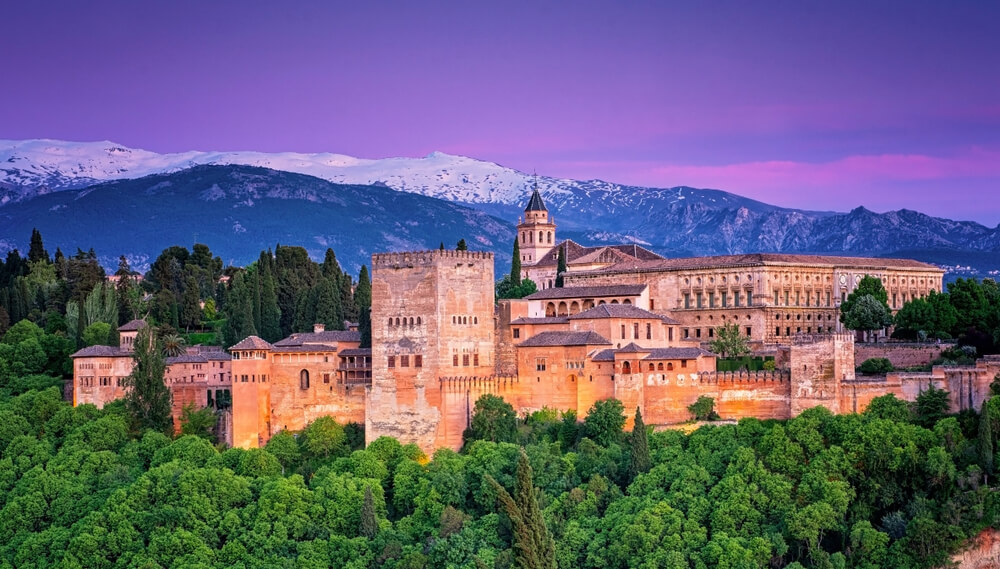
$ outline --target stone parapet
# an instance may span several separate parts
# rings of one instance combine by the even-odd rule
[[[418,266],[429,266],[442,260],[473,261],[493,261],[493,253],[478,251],[432,250],[425,251],[400,252],[392,253],[377,253],[372,255],[372,268],[410,268]]]
[[[728,382],[732,383],[741,382],[755,383],[760,382],[789,382],[791,378],[789,370],[773,370],[750,371],[741,370],[739,371],[711,372],[703,372],[698,375],[697,381],[700,383],[713,383]]]

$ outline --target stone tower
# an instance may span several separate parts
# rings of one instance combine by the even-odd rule
[[[472,251],[433,250],[417,252],[376,254],[372,256],[372,383],[366,404],[366,438],[369,443],[382,435],[392,436],[404,443],[416,443],[428,453],[439,447],[460,448],[465,410],[445,409],[440,378],[493,376],[494,370],[494,271],[492,254]]]
[[[523,265],[532,265],[537,263],[541,257],[553,248],[556,242],[556,226],[550,217],[546,207],[538,191],[536,184],[530,199],[524,211],[525,215],[523,221],[517,225],[521,261]]]

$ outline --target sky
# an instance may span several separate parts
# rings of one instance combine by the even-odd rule
[[[721,189],[781,206],[843,212],[862,205],[878,212],[904,208],[997,226],[1000,212],[1000,3],[991,1],[683,2],[554,2],[232,1],[15,2],[4,6],[0,54],[0,139],[52,138],[79,141],[108,140],[153,151],[218,150],[333,152],[368,158],[425,155],[435,150],[468,156],[543,175],[656,187],[687,186]]]

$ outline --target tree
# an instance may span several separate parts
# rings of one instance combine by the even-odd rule
[[[196,278],[192,275],[188,275],[185,282],[185,288],[182,297],[182,307],[180,317],[180,324],[189,330],[200,325],[201,315],[201,308],[199,288]]]
[[[692,414],[695,420],[699,420],[703,421],[710,420],[715,420],[720,417],[714,412],[714,398],[707,396],[699,396],[695,403],[688,406],[688,409]]]
[[[372,291],[367,266],[363,265],[360,270],[358,282],[354,295],[354,303],[358,311],[358,328],[361,335],[361,340],[360,347],[365,348],[371,347],[371,319],[370,311],[372,298],[371,297]]]
[[[536,494],[537,490],[532,482],[532,471],[526,452],[521,449],[518,459],[513,498],[490,474],[485,475],[486,480],[496,491],[501,507],[510,519],[514,553],[513,566],[523,569],[556,569],[555,546],[553,538],[546,525],[537,501]]]
[[[987,407],[987,401],[983,405],[980,414],[978,437],[977,438],[979,447],[980,463],[987,475],[992,475],[994,471],[994,437],[992,425],[992,418]]]
[[[370,486],[365,487],[364,499],[361,512],[360,534],[369,539],[375,538],[378,528],[376,514],[373,497]]]
[[[537,285],[530,279],[523,279],[518,286],[512,283],[510,275],[505,275],[502,279],[496,283],[495,293],[496,299],[516,299],[523,298],[537,291]]]
[[[47,263],[52,263],[48,251],[44,248],[41,235],[37,228],[33,228],[30,243],[28,257],[28,261],[33,263],[36,262],[43,261]]]
[[[871,295],[865,295],[855,300],[845,312],[842,306],[840,318],[848,329],[867,333],[873,331],[882,329],[892,325],[893,320],[891,312],[886,304]]]
[[[892,314],[887,302],[888,295],[880,279],[866,274],[859,282],[855,289],[840,306],[840,320],[848,329],[868,332],[884,328],[892,324]]]
[[[564,274],[567,270],[567,263],[565,246],[559,247],[557,262],[557,273],[555,283],[555,287],[562,288],[564,281]]]
[[[185,353],[185,339],[176,333],[171,333],[163,336],[161,341],[163,352],[167,357],[176,357]]]
[[[482,440],[494,442],[515,442],[517,438],[517,421],[516,414],[512,406],[501,397],[491,394],[484,394],[476,401],[470,425],[464,434],[464,438],[466,443],[476,440]]]
[[[149,429],[166,433],[172,431],[171,404],[171,393],[164,383],[165,360],[150,326],[146,326],[139,331],[134,346],[134,366],[132,372],[124,381],[127,388],[126,407],[137,427],[141,429]]]
[[[234,345],[246,337],[257,334],[252,317],[252,310],[250,294],[242,272],[238,272],[233,278],[223,311],[226,317],[226,321],[223,331],[224,345],[229,346]]]
[[[637,475],[648,472],[652,465],[648,443],[648,438],[645,425],[644,425],[640,409],[637,406],[634,421],[634,426],[627,438],[629,446],[629,463],[627,472],[629,481],[634,480]]]
[[[915,418],[916,423],[928,429],[932,428],[936,422],[946,416],[950,404],[948,391],[943,389],[937,389],[933,384],[917,396],[914,406]]]
[[[715,328],[714,338],[710,343],[710,349],[724,358],[731,357],[741,357],[750,353],[748,337],[741,334],[739,325],[735,322],[731,322]]]
[[[456,248],[457,251],[467,251],[467,245],[464,239],[464,238],[458,241]]]
[[[512,263],[510,273],[510,281],[513,286],[519,286],[521,283],[521,266],[519,242],[518,238],[515,234],[512,257]]]
[[[209,440],[215,442],[214,430],[217,420],[216,415],[213,409],[209,407],[197,409],[194,403],[187,403],[182,408],[180,419],[182,435],[195,435]]]
[[[597,443],[606,447],[618,443],[622,440],[622,432],[625,422],[624,407],[621,401],[613,398],[596,401],[589,410],[584,420],[584,431],[586,435]]]
[[[105,322],[95,322],[84,329],[82,336],[82,340],[85,346],[102,345],[111,345],[111,326]]]

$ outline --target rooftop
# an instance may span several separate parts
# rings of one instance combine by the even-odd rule
[[[231,351],[236,350],[273,350],[274,346],[257,336],[253,335],[246,338],[228,349]]]
[[[555,324],[563,324],[568,323],[568,317],[562,316],[558,316],[554,317],[520,317],[512,321],[511,324],[526,325]]]
[[[141,319],[134,319],[119,327],[118,331],[122,332],[131,331],[137,331],[143,328],[147,325],[145,321]]]
[[[99,345],[86,347],[74,353],[70,356],[71,358],[86,357],[132,357],[131,353],[120,350],[118,347]]]
[[[756,253],[752,254],[681,258],[621,262],[606,268],[584,271],[576,274],[596,273],[637,272],[653,272],[662,271],[761,266],[805,265],[859,269],[883,269],[887,268],[902,269],[943,271],[936,266],[911,259],[904,259],[834,256],[770,253]]]
[[[336,344],[342,342],[352,343],[361,341],[361,333],[357,331],[352,331],[328,330],[330,331],[294,333],[286,338],[275,342],[274,346],[300,346],[308,344]]]
[[[589,331],[550,331],[540,333],[517,345],[521,347],[571,346],[609,345],[612,343],[595,332]]]
[[[550,288],[539,291],[525,297],[526,300],[539,300],[581,298],[591,298],[619,296],[639,296],[646,290],[647,285],[624,284],[620,285],[585,286],[576,287]]]
[[[571,240],[566,240],[552,247],[548,253],[541,256],[533,266],[538,267],[551,266],[555,267],[558,262],[557,253],[559,248],[565,248],[567,265],[571,267],[576,264],[605,263],[632,262],[663,260],[663,257],[649,250],[634,244],[610,245],[589,247],[581,245]]]
[[[621,318],[634,319],[653,319],[660,320],[668,324],[679,324],[679,322],[671,318],[648,311],[637,307],[633,305],[615,304],[602,304],[575,314],[566,317],[571,320]]]
[[[536,187],[533,192],[527,205],[524,211],[548,211]]]

